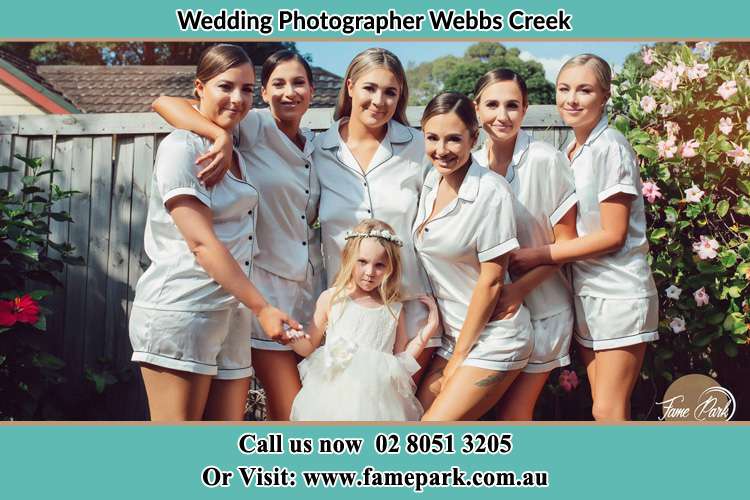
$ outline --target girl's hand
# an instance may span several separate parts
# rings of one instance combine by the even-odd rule
[[[434,336],[437,331],[439,322],[439,317],[437,305],[432,297],[428,295],[422,295],[416,298],[427,307],[429,312],[427,320],[425,324],[418,333],[407,345],[405,349],[414,359],[417,359],[424,349],[429,340]]]
[[[541,252],[546,247],[537,247],[533,248],[520,248],[514,251],[510,254],[509,267],[512,276],[519,277],[524,275],[529,271],[542,264]]]
[[[211,187],[220,181],[231,167],[233,156],[233,137],[231,131],[227,131],[217,138],[209,150],[196,159],[196,164],[208,164],[198,174],[199,180],[204,183],[207,187]]]
[[[428,318],[426,323],[420,332],[419,335],[425,342],[434,335],[437,330],[439,323],[439,316],[437,304],[432,296],[428,295],[421,295],[417,299],[428,308]]]
[[[519,284],[515,283],[505,284],[504,286],[490,320],[491,321],[506,319],[512,317],[521,307],[525,295]]]
[[[257,316],[259,322],[263,329],[271,340],[284,344],[288,343],[291,339],[287,334],[285,327],[298,331],[302,331],[302,325],[280,310],[270,305],[267,305],[260,310]]]

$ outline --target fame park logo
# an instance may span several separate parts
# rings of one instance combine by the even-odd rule
[[[700,374],[690,374],[679,378],[672,383],[667,390],[662,401],[655,403],[662,407],[662,416],[658,420],[689,422],[718,422],[731,420],[736,410],[736,401],[732,393],[727,389],[722,387],[711,377]]]

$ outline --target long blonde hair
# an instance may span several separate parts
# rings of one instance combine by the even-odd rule
[[[380,299],[383,303],[395,317],[390,305],[401,301],[401,280],[402,268],[400,250],[399,246],[393,241],[377,237],[378,242],[384,247],[386,254],[386,270],[382,281],[378,289]],[[360,246],[364,236],[348,238],[342,251],[341,266],[332,285],[333,291],[330,302],[331,305],[344,299],[345,291],[355,285],[353,273],[355,264],[358,258]],[[364,219],[353,228],[354,233],[367,233],[386,230],[395,235],[393,228],[385,222],[375,219]]]
[[[385,49],[379,48],[369,48],[354,57],[348,67],[339,93],[334,115],[335,120],[350,116],[352,109],[352,99],[348,92],[347,81],[355,82],[367,72],[376,69],[384,69],[390,71],[398,81],[401,87],[400,93],[393,119],[404,125],[410,126],[406,115],[406,109],[408,101],[408,85],[404,69],[397,56]]]

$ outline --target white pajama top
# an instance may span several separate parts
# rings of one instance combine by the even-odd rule
[[[575,205],[577,201],[573,176],[562,153],[543,141],[535,141],[526,131],[520,130],[516,139],[512,160],[507,170],[505,178],[509,183],[514,196],[514,211],[516,219],[517,235],[520,246],[526,248],[538,247],[554,243],[555,239],[553,228],[568,211]],[[570,286],[559,269],[554,274],[534,288],[526,297],[524,301],[529,308],[532,319],[537,320],[552,316],[573,308]],[[483,166],[488,166],[488,142],[474,154],[475,161]]]
[[[619,192],[634,195],[631,205],[626,239],[623,247],[613,253],[576,262],[572,265],[575,295],[605,298],[628,299],[649,297],[656,294],[656,289],[647,259],[649,247],[646,237],[646,222],[641,180],[635,154],[625,137],[616,129],[608,127],[607,116],[603,115],[600,121],[592,131],[583,146],[570,161],[575,180],[578,202],[577,231],[579,236],[585,236],[601,229],[600,203]],[[568,146],[568,152],[573,148],[574,142]]]
[[[238,149],[247,161],[249,181],[259,190],[260,198],[257,230],[258,236],[258,252],[254,265],[291,281],[305,281],[309,263],[316,273],[321,267],[319,237],[312,225],[316,222],[320,189],[312,162],[314,133],[306,129],[299,130],[306,139],[304,150],[300,150],[277,126],[269,110],[251,110],[239,125]]]
[[[501,256],[519,247],[516,237],[516,225],[514,217],[512,193],[507,182],[504,178],[473,161],[459,189],[457,197],[430,220],[419,235],[420,227],[432,212],[441,177],[438,171],[433,169],[427,176],[420,199],[418,215],[413,228],[414,242],[440,310],[446,334],[457,337],[465,320],[472,295],[480,274],[480,264]]]
[[[214,233],[238,262],[244,273],[250,275],[255,247],[255,211],[258,201],[258,192],[248,180],[248,169],[240,154],[238,156],[242,180],[228,172],[221,181],[209,189],[199,183],[197,174],[201,167],[195,164],[196,158],[211,146],[209,141],[189,131],[175,130],[164,139],[158,149],[154,166],[144,239],[144,249],[152,263],[137,282],[134,304],[142,307],[167,310],[190,311],[203,311],[220,310],[236,305],[238,301],[209,276],[193,255],[165,206],[167,201],[177,196],[185,195],[192,196],[211,209]]]
[[[316,137],[314,161],[321,187],[319,215],[326,272],[329,285],[333,282],[340,266],[340,255],[345,243],[344,234],[363,219],[376,218],[388,223],[404,242],[401,252],[402,264],[402,291],[406,301],[429,290],[424,272],[418,262],[411,238],[411,229],[417,213],[419,197],[425,176],[430,167],[425,155],[422,133],[392,120],[388,124],[388,131],[371,161],[365,174],[360,167],[339,134],[340,121],[335,122],[327,131]]]

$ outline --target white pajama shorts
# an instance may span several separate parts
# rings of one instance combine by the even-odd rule
[[[576,296],[574,300],[575,305],[576,325],[575,338],[578,343],[585,347],[595,350],[604,350],[624,347],[657,340],[658,336],[658,296],[654,295],[650,297],[633,299],[617,299],[586,296]]]
[[[318,269],[314,274],[312,267],[308,265],[306,281],[295,281],[287,279],[256,266],[253,267],[251,280],[264,297],[268,303],[286,313],[305,327],[312,323],[317,299],[322,291],[323,273]],[[257,320],[253,318],[251,347],[255,349],[281,351],[289,351],[293,349],[289,346],[281,344],[269,339]]]
[[[249,344],[253,314],[244,306],[238,305],[227,309],[211,311],[175,311],[155,309],[133,306],[129,323],[129,334],[133,351],[132,360],[175,370],[211,376],[217,379],[228,380],[239,379],[251,376],[253,372],[251,365],[251,350]]]
[[[529,362],[522,372],[527,373],[545,373],[559,367],[570,365],[570,346],[574,324],[574,314],[571,308],[548,317],[531,321],[534,339],[534,347]]]
[[[527,364],[531,355],[533,347],[533,332],[528,311],[525,307],[521,307],[512,318],[505,319],[488,322],[463,363],[462,366],[471,366],[498,371],[511,371],[524,368]],[[449,333],[442,335],[442,346],[437,350],[437,354],[445,359],[450,360],[455,348],[458,332],[453,335]]]

